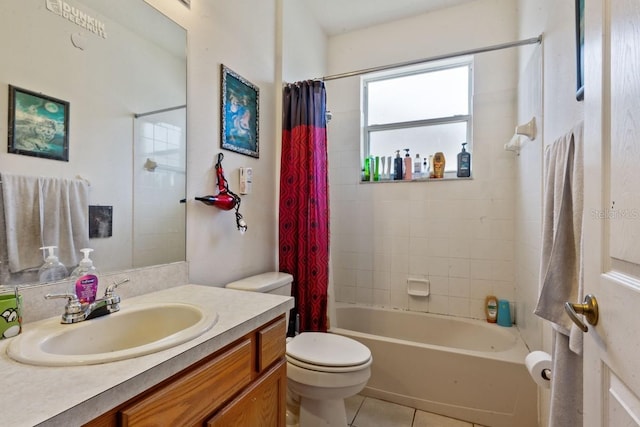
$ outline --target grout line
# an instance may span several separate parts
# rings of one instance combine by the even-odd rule
[[[353,424],[363,405],[367,397],[364,397],[361,402],[356,411],[350,423],[349,422],[349,426],[353,426]]]

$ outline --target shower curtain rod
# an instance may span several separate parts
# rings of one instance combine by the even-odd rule
[[[388,65],[375,67],[337,74],[322,77],[316,80],[326,81],[339,79],[356,76],[364,74],[392,69],[407,66],[420,64],[434,61],[481,53],[532,44],[538,44],[542,42],[542,33],[538,37],[530,38],[522,40],[473,49],[447,54],[439,55],[427,58],[409,61]]]
[[[186,105],[178,105],[180,106],[171,107],[148,112],[144,113],[134,113],[134,118],[138,118],[146,116],[160,113],[167,112],[184,108],[186,108]]]

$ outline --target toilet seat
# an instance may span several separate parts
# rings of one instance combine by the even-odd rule
[[[287,355],[286,358],[287,362],[294,365],[304,369],[311,370],[328,373],[345,373],[352,372],[364,369],[370,366],[372,362],[372,358],[369,358],[364,364],[352,366],[338,367],[325,366],[321,365],[307,363],[296,359],[292,357]]]
[[[287,343],[286,352],[287,361],[302,368],[323,372],[351,372],[367,368],[372,362],[371,353],[369,349],[358,341],[336,334],[317,332],[305,332],[295,337]]]

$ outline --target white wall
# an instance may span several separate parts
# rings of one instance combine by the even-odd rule
[[[517,51],[512,49],[475,56],[473,181],[360,184],[360,105],[359,78],[328,81],[328,103],[334,117],[329,126],[332,253],[337,300],[379,305],[467,317],[484,318],[484,297],[490,294],[513,301],[515,297],[514,284],[514,155],[504,151],[503,146],[512,135],[516,119]],[[329,43],[329,70],[330,74],[407,61],[512,41],[517,37],[516,4],[509,0],[480,0],[468,4],[332,37]],[[428,277],[431,281],[431,296],[427,299],[410,298],[405,291],[408,276]]]
[[[577,122],[583,119],[583,104],[575,99],[576,82],[575,49],[575,13],[573,1],[537,0],[518,0],[520,37],[529,37],[544,33],[542,48],[535,50],[523,50],[520,57],[519,118],[529,120],[531,105],[523,105],[522,100],[529,99],[540,90],[542,94],[542,119],[539,124],[539,141],[526,147],[521,155],[518,167],[522,196],[518,198],[518,212],[523,215],[518,224],[517,250],[519,259],[518,267],[524,279],[518,289],[519,304],[528,312],[534,308],[537,301],[539,280],[540,214],[540,203],[531,203],[530,198],[539,199],[542,191],[542,149],[570,130]],[[528,314],[524,321],[526,326],[524,336],[531,350],[541,349],[551,353],[551,329],[548,322],[541,321]],[[540,426],[548,426],[549,402],[549,391],[540,389]],[[529,78],[532,68],[542,69],[542,89],[537,88],[538,81]],[[541,328],[533,327],[535,323],[541,324]],[[541,330],[536,337],[536,328]]]
[[[327,72],[327,49],[328,39],[312,15],[306,8],[305,3],[297,0],[282,0],[284,5],[283,12],[283,46],[282,53],[283,75],[283,82],[288,83],[321,77]]]
[[[293,13],[287,17],[287,22],[295,22],[296,13],[305,20],[304,11],[294,12],[298,6],[289,0],[283,3],[279,0],[219,2],[192,1],[190,10],[177,2],[169,3],[160,0],[147,0],[188,30],[188,192],[188,197],[215,193],[215,178],[213,168],[216,154],[222,151],[225,156],[223,164],[227,178],[233,191],[238,189],[238,167],[253,166],[253,190],[251,195],[242,196],[241,211],[248,223],[248,232],[243,236],[236,229],[234,215],[193,201],[189,202],[187,208],[187,255],[190,279],[194,283],[220,285],[239,278],[277,268],[277,176],[276,165],[279,161],[279,138],[281,90],[281,77],[293,80],[312,77],[309,73],[322,72],[323,54],[313,50],[284,58],[282,64],[278,63],[283,47],[302,46],[303,36],[312,35],[311,45],[318,43],[322,50],[322,39],[311,21],[302,26],[285,26],[286,36],[282,36],[276,25],[283,22],[282,10]],[[260,160],[220,149],[220,62],[260,87]],[[313,58],[320,58],[315,62],[308,62]],[[318,66],[307,67],[311,63]]]

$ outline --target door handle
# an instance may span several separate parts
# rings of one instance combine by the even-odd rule
[[[599,314],[597,301],[594,295],[589,294],[584,297],[584,304],[565,302],[565,310],[573,322],[584,332],[588,332],[588,328],[578,316],[580,314],[584,316],[588,323],[594,326],[597,325]]]

